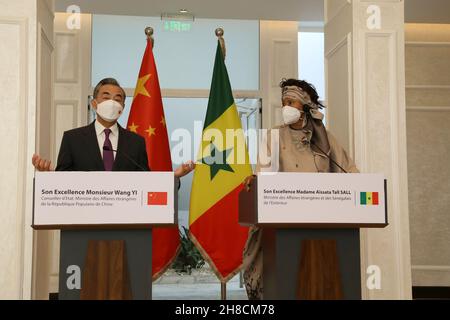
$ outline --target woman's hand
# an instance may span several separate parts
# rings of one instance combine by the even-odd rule
[[[53,171],[53,169],[51,167],[51,161],[43,159],[38,155],[36,154],[34,154],[32,158],[32,163],[36,170],[41,171]]]
[[[252,176],[247,177],[244,181],[243,183],[247,192],[249,192],[253,182],[256,178],[256,175],[252,175]]]
[[[174,171],[174,173],[175,177],[180,178],[188,174],[195,169],[196,164],[192,161],[189,161],[183,164]]]

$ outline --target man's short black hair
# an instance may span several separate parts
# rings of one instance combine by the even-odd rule
[[[103,79],[98,83],[94,89],[93,95],[94,99],[97,98],[99,92],[101,87],[107,85],[113,85],[118,87],[122,90],[124,101],[125,103],[126,95],[125,90],[122,88],[117,80],[113,78],[107,78]]]

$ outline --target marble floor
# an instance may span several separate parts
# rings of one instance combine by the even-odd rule
[[[221,284],[213,275],[199,277],[193,276],[180,276],[172,275],[153,284],[153,300],[220,300]],[[239,274],[227,283],[227,300],[247,300],[245,289],[240,287]]]

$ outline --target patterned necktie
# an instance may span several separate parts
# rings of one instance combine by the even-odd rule
[[[104,146],[103,153],[103,159],[105,171],[112,171],[114,160],[114,158],[112,144],[109,138],[111,131],[110,129],[106,129],[104,130],[105,136]],[[105,146],[106,148],[108,150],[105,150]]]

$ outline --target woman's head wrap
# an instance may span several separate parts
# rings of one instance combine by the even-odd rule
[[[323,120],[323,114],[318,109],[322,107],[312,101],[310,95],[305,91],[301,88],[297,86],[286,86],[282,88],[282,98],[283,100],[287,98],[294,100],[300,101],[305,108],[304,109],[305,112],[309,112],[314,119]]]
[[[282,92],[282,99],[288,98],[299,101],[302,103],[306,115],[307,121],[306,125],[304,126],[304,130],[308,130],[312,133],[311,140],[311,147],[316,153],[322,154],[322,151],[329,155],[331,151],[330,145],[328,139],[327,133],[322,121],[325,116],[318,110],[325,107],[316,99],[317,103],[312,101],[310,94],[299,85],[301,84],[307,85],[315,94],[316,92],[314,87],[306,82],[290,79],[292,80],[285,80],[284,78],[281,84]],[[284,85],[287,82],[294,85]]]

